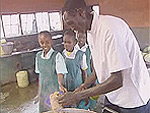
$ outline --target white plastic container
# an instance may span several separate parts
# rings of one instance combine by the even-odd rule
[[[28,76],[28,72],[26,71],[20,71],[16,73],[17,81],[18,86],[22,88],[24,88],[28,86],[29,85]]]

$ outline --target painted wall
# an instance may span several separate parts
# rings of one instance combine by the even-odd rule
[[[29,82],[31,82],[35,80],[36,80],[37,77],[35,73],[34,72],[34,68],[35,58],[36,52],[32,52],[34,53],[29,53],[14,55],[15,56],[1,57],[0,60],[0,75],[1,73],[0,85],[4,85],[5,84],[16,81],[16,73],[21,70],[27,70],[28,72]]]
[[[150,1],[148,0],[99,0],[100,10],[101,13],[104,14],[108,14],[117,16],[122,18],[129,24],[137,38],[141,48],[142,50],[145,46],[150,45]]]
[[[101,13],[104,14],[109,14],[118,16],[126,20],[129,25],[133,27],[150,27],[150,1],[148,0],[98,0],[100,1],[99,4],[101,8]]]
[[[24,12],[26,13],[38,11],[48,11],[61,10],[64,4],[65,0],[1,0],[1,12],[4,13],[14,13],[19,12],[23,13]],[[99,0],[86,0],[87,4],[93,4],[97,3],[97,5]]]
[[[150,27],[150,11],[149,4],[150,4],[149,0],[86,0],[87,4],[98,4],[100,5],[100,9],[102,14],[110,14],[118,16],[123,18],[133,27]],[[1,0],[1,13],[14,13],[19,12],[23,13],[24,12],[26,13],[38,11],[50,11],[59,10],[63,7],[64,3],[65,0]]]
[[[140,46],[141,50],[143,50],[146,46],[150,45],[150,27],[132,27],[132,29],[134,33],[135,34]]]

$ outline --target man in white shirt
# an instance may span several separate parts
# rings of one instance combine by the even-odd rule
[[[150,78],[147,69],[140,51],[140,49],[135,37],[128,25],[121,19],[117,17],[105,15],[97,15],[89,10],[87,10],[86,4],[84,0],[67,0],[64,6],[63,11],[63,18],[65,23],[73,29],[82,32],[88,31],[88,41],[92,56],[95,70],[95,73],[93,73],[91,75],[78,89],[79,92],[72,93],[68,93],[60,97],[58,101],[64,105],[79,101],[79,100],[87,97],[101,94],[105,94],[109,103],[111,104],[112,108],[120,113],[150,113]],[[95,79],[96,79],[95,74],[96,73],[97,78],[100,84],[92,88],[86,90],[82,90]]]

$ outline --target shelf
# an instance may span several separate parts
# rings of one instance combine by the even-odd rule
[[[1,58],[9,57],[22,54],[35,52],[43,50],[41,49],[43,48],[39,48],[31,50],[16,52],[13,52],[13,53],[9,55],[5,55],[1,56],[0,57]]]

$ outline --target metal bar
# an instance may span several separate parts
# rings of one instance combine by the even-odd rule
[[[2,28],[5,39],[6,37],[4,28],[3,19],[2,21],[2,16],[0,16],[1,18]]]
[[[22,23],[21,18],[21,14],[19,14],[19,20],[21,32],[22,36],[23,34]]]

